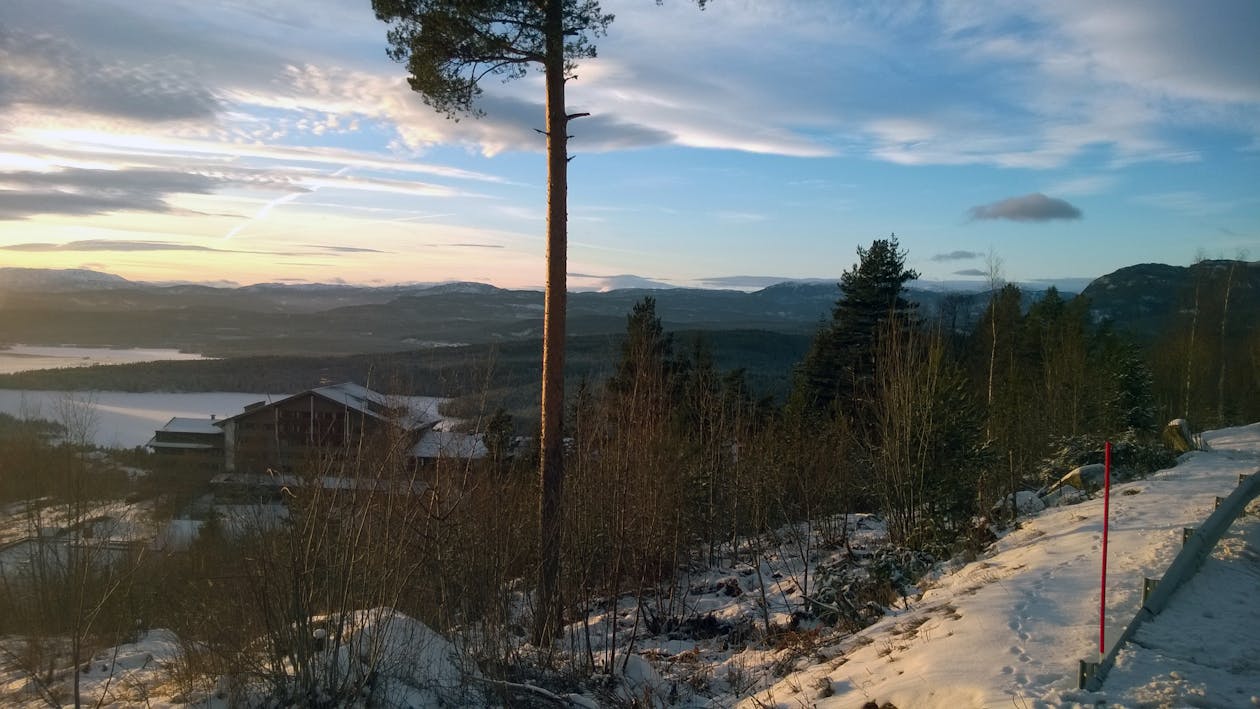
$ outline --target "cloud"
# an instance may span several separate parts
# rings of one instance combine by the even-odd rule
[[[337,246],[310,245],[302,247],[318,251],[247,250],[227,249],[173,241],[89,239],[61,243],[43,242],[31,242],[0,246],[0,250],[19,252],[41,253],[56,252],[188,252],[230,254],[247,254],[286,257],[324,255],[330,252],[347,254],[368,253],[384,254],[389,252],[368,248]]]
[[[1050,185],[1045,191],[1065,195],[1092,195],[1108,191],[1119,181],[1115,175],[1090,175],[1063,180]]]
[[[390,253],[381,250],[363,247],[324,245],[306,245],[306,248],[319,249],[339,253]]]
[[[1040,222],[1063,219],[1070,220],[1082,218],[1082,212],[1076,207],[1061,199],[1048,197],[1040,192],[1009,198],[986,205],[973,207],[968,211],[972,220],[991,220],[1002,219],[1025,222],[1027,221]]]
[[[672,289],[678,286],[660,281],[631,274],[605,275],[598,275],[579,273],[568,273],[569,278],[588,281],[584,284],[570,284],[571,290],[582,291],[596,290],[603,291],[625,289]]]
[[[20,105],[61,112],[84,113],[141,122],[161,122],[212,119],[220,106],[211,90],[202,84],[194,73],[173,68],[167,63],[135,63],[85,53],[72,43],[48,34],[33,35],[0,26],[0,103],[0,107]]]
[[[934,262],[939,262],[976,259],[985,256],[980,252],[961,250],[956,250],[950,252],[940,253],[933,255],[930,260]]]
[[[982,269],[972,268],[970,269],[966,269],[955,271],[954,270],[953,275],[968,276],[985,277],[990,275]]]
[[[761,288],[792,280],[786,277],[737,275],[735,276],[724,276],[700,278],[697,282],[709,287],[742,288]]]
[[[739,223],[752,223],[764,221],[768,218],[766,215],[758,213],[741,211],[719,211],[712,214],[717,218],[724,221]]]
[[[2,250],[25,252],[93,252],[98,251],[121,252],[150,251],[185,251],[239,253],[192,244],[158,241],[112,240],[81,240],[64,243],[49,243],[37,242],[0,246]]]
[[[90,215],[121,211],[176,212],[167,202],[168,196],[179,193],[207,194],[222,183],[221,179],[205,175],[175,171],[148,169],[115,170],[95,169],[67,169],[51,172],[26,171],[0,174],[0,220],[17,220],[40,214]]]
[[[1206,217],[1215,216],[1231,212],[1238,206],[1237,202],[1213,198],[1195,190],[1186,190],[1140,195],[1133,197],[1131,201],[1144,205],[1195,217]]]
[[[863,154],[900,164],[982,164],[1044,168],[1062,165],[1088,150],[1110,151],[1119,160],[1175,160],[1194,156],[1170,141],[1168,127],[1194,123],[1256,129],[1246,117],[1260,96],[1250,32],[1260,14],[1256,3],[1238,2],[1204,10],[1180,0],[1104,3],[1077,0],[1029,5],[989,2],[910,5],[891,10],[870,2],[821,6],[811,0],[782,0],[764,8],[757,3],[714,3],[702,14],[690,3],[618,3],[614,30],[600,41],[600,58],[582,62],[570,90],[570,105],[595,114],[573,124],[575,152],[595,152],[666,144],[798,156]],[[138,4],[120,1],[6,0],[0,4],[0,23],[13,46],[0,61],[0,105],[16,100],[144,122],[189,120],[217,126],[230,141],[275,143],[279,134],[305,139],[359,125],[396,134],[399,144],[418,149],[440,144],[474,146],[485,154],[543,150],[541,84],[536,74],[509,84],[486,82],[481,119],[452,122],[433,112],[405,85],[405,68],[383,62],[385,26],[349,3],[225,0],[212,6],[185,0]]]

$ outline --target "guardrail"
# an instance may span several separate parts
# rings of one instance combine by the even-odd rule
[[[1091,691],[1098,691],[1115,662],[1118,652],[1135,634],[1142,624],[1151,620],[1164,610],[1175,591],[1195,573],[1223,535],[1251,501],[1260,495],[1260,470],[1250,475],[1240,475],[1238,487],[1226,498],[1217,498],[1217,508],[1200,527],[1192,532],[1187,528],[1183,537],[1183,547],[1163,575],[1144,598],[1142,606],[1111,648],[1098,664],[1081,661],[1077,687]]]

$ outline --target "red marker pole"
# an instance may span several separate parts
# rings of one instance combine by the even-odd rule
[[[1105,444],[1104,481],[1104,513],[1102,539],[1102,553],[1101,576],[1100,605],[1099,643],[1100,658],[1106,655],[1105,635],[1106,580],[1109,521],[1110,474],[1111,466],[1111,444],[1108,440]]]

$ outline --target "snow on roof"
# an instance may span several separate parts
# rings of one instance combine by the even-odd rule
[[[223,434],[222,429],[216,425],[215,419],[208,418],[172,417],[168,423],[160,430],[175,433],[191,433],[212,435]]]
[[[413,447],[411,453],[413,457],[430,459],[443,458],[470,459],[481,459],[486,457],[488,452],[482,436],[478,434],[469,434],[451,431],[428,430]]]
[[[427,427],[441,420],[441,416],[437,411],[437,404],[442,400],[432,397],[398,396],[383,394],[352,382],[342,383],[319,387],[274,401],[265,406],[270,407],[311,394],[378,420],[395,422],[407,429],[417,429]],[[254,413],[258,408],[247,407],[245,413]],[[229,418],[237,418],[243,414],[238,414]]]

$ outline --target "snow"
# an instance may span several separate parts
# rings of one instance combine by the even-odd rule
[[[1140,627],[1132,643],[1118,653],[1116,665],[1103,684],[1111,704],[1119,706],[1216,706],[1223,707],[1260,705],[1260,657],[1255,636],[1260,630],[1260,607],[1255,598],[1260,582],[1260,508],[1253,506],[1251,514],[1238,520],[1198,573],[1175,594],[1172,602],[1158,617]]]
[[[1235,523],[1196,576],[1176,592],[1168,608],[1119,651],[1116,664],[1099,692],[1077,690],[1077,662],[1097,659],[1102,496],[1079,493],[1079,502],[1049,508],[1024,517],[977,558],[940,564],[910,597],[883,600],[886,616],[852,634],[798,620],[793,614],[823,590],[819,575],[848,552],[824,541],[838,530],[792,526],[735,550],[719,568],[691,570],[679,575],[677,592],[611,599],[591,609],[589,617],[568,629],[566,649],[577,657],[589,656],[618,682],[610,697],[658,706],[857,707],[872,702],[900,707],[1069,707],[1260,706],[1260,609],[1254,598],[1260,583],[1260,502]],[[1204,434],[1209,449],[1183,454],[1175,467],[1112,487],[1106,622],[1108,648],[1140,608],[1143,577],[1159,578],[1181,547],[1182,528],[1198,526],[1213,511],[1215,498],[1234,491],[1240,477],[1260,470],[1260,424]],[[383,705],[473,704],[478,675],[455,646],[420,623],[386,608],[343,615],[351,649],[329,655],[353,675],[360,648],[371,647],[382,673],[378,697]],[[101,654],[83,678],[99,689],[104,678],[116,674],[115,691],[143,691],[154,706],[171,706],[153,669],[168,661],[175,638],[155,630],[133,644],[118,647],[114,671]],[[849,517],[852,550],[859,558],[874,554],[884,530],[875,517]],[[598,706],[590,691],[562,695],[577,706]],[[773,641],[764,643],[760,630],[778,625]],[[609,647],[613,627],[617,628],[617,647]]]
[[[223,429],[216,426],[213,419],[180,417],[174,417],[161,429],[168,432],[177,433],[190,433],[214,435],[223,433]]]
[[[459,459],[481,459],[489,455],[482,435],[450,431],[426,430],[410,452],[413,457],[424,459],[452,458]]]
[[[740,706],[780,706],[856,707],[870,701],[903,707],[1076,706],[1106,702],[1108,706],[1246,706],[1260,690],[1260,623],[1254,613],[1256,538],[1254,519],[1236,525],[1199,577],[1173,597],[1179,611],[1167,611],[1144,633],[1153,648],[1168,647],[1167,655],[1135,645],[1121,652],[1116,668],[1097,694],[1076,690],[1078,660],[1097,660],[1102,499],[1097,495],[1081,504],[1047,509],[1000,539],[987,555],[931,582],[907,610],[894,612],[842,644],[842,657],[795,672]],[[1260,423],[1205,435],[1212,450],[1186,453],[1175,467],[1113,488],[1106,611],[1106,636],[1116,638],[1140,606],[1143,577],[1158,578],[1179,550],[1182,528],[1196,526],[1214,510],[1214,497],[1227,495],[1237,484],[1240,474],[1252,474],[1260,465]],[[1221,635],[1202,630],[1205,610],[1234,625],[1235,632]]]

